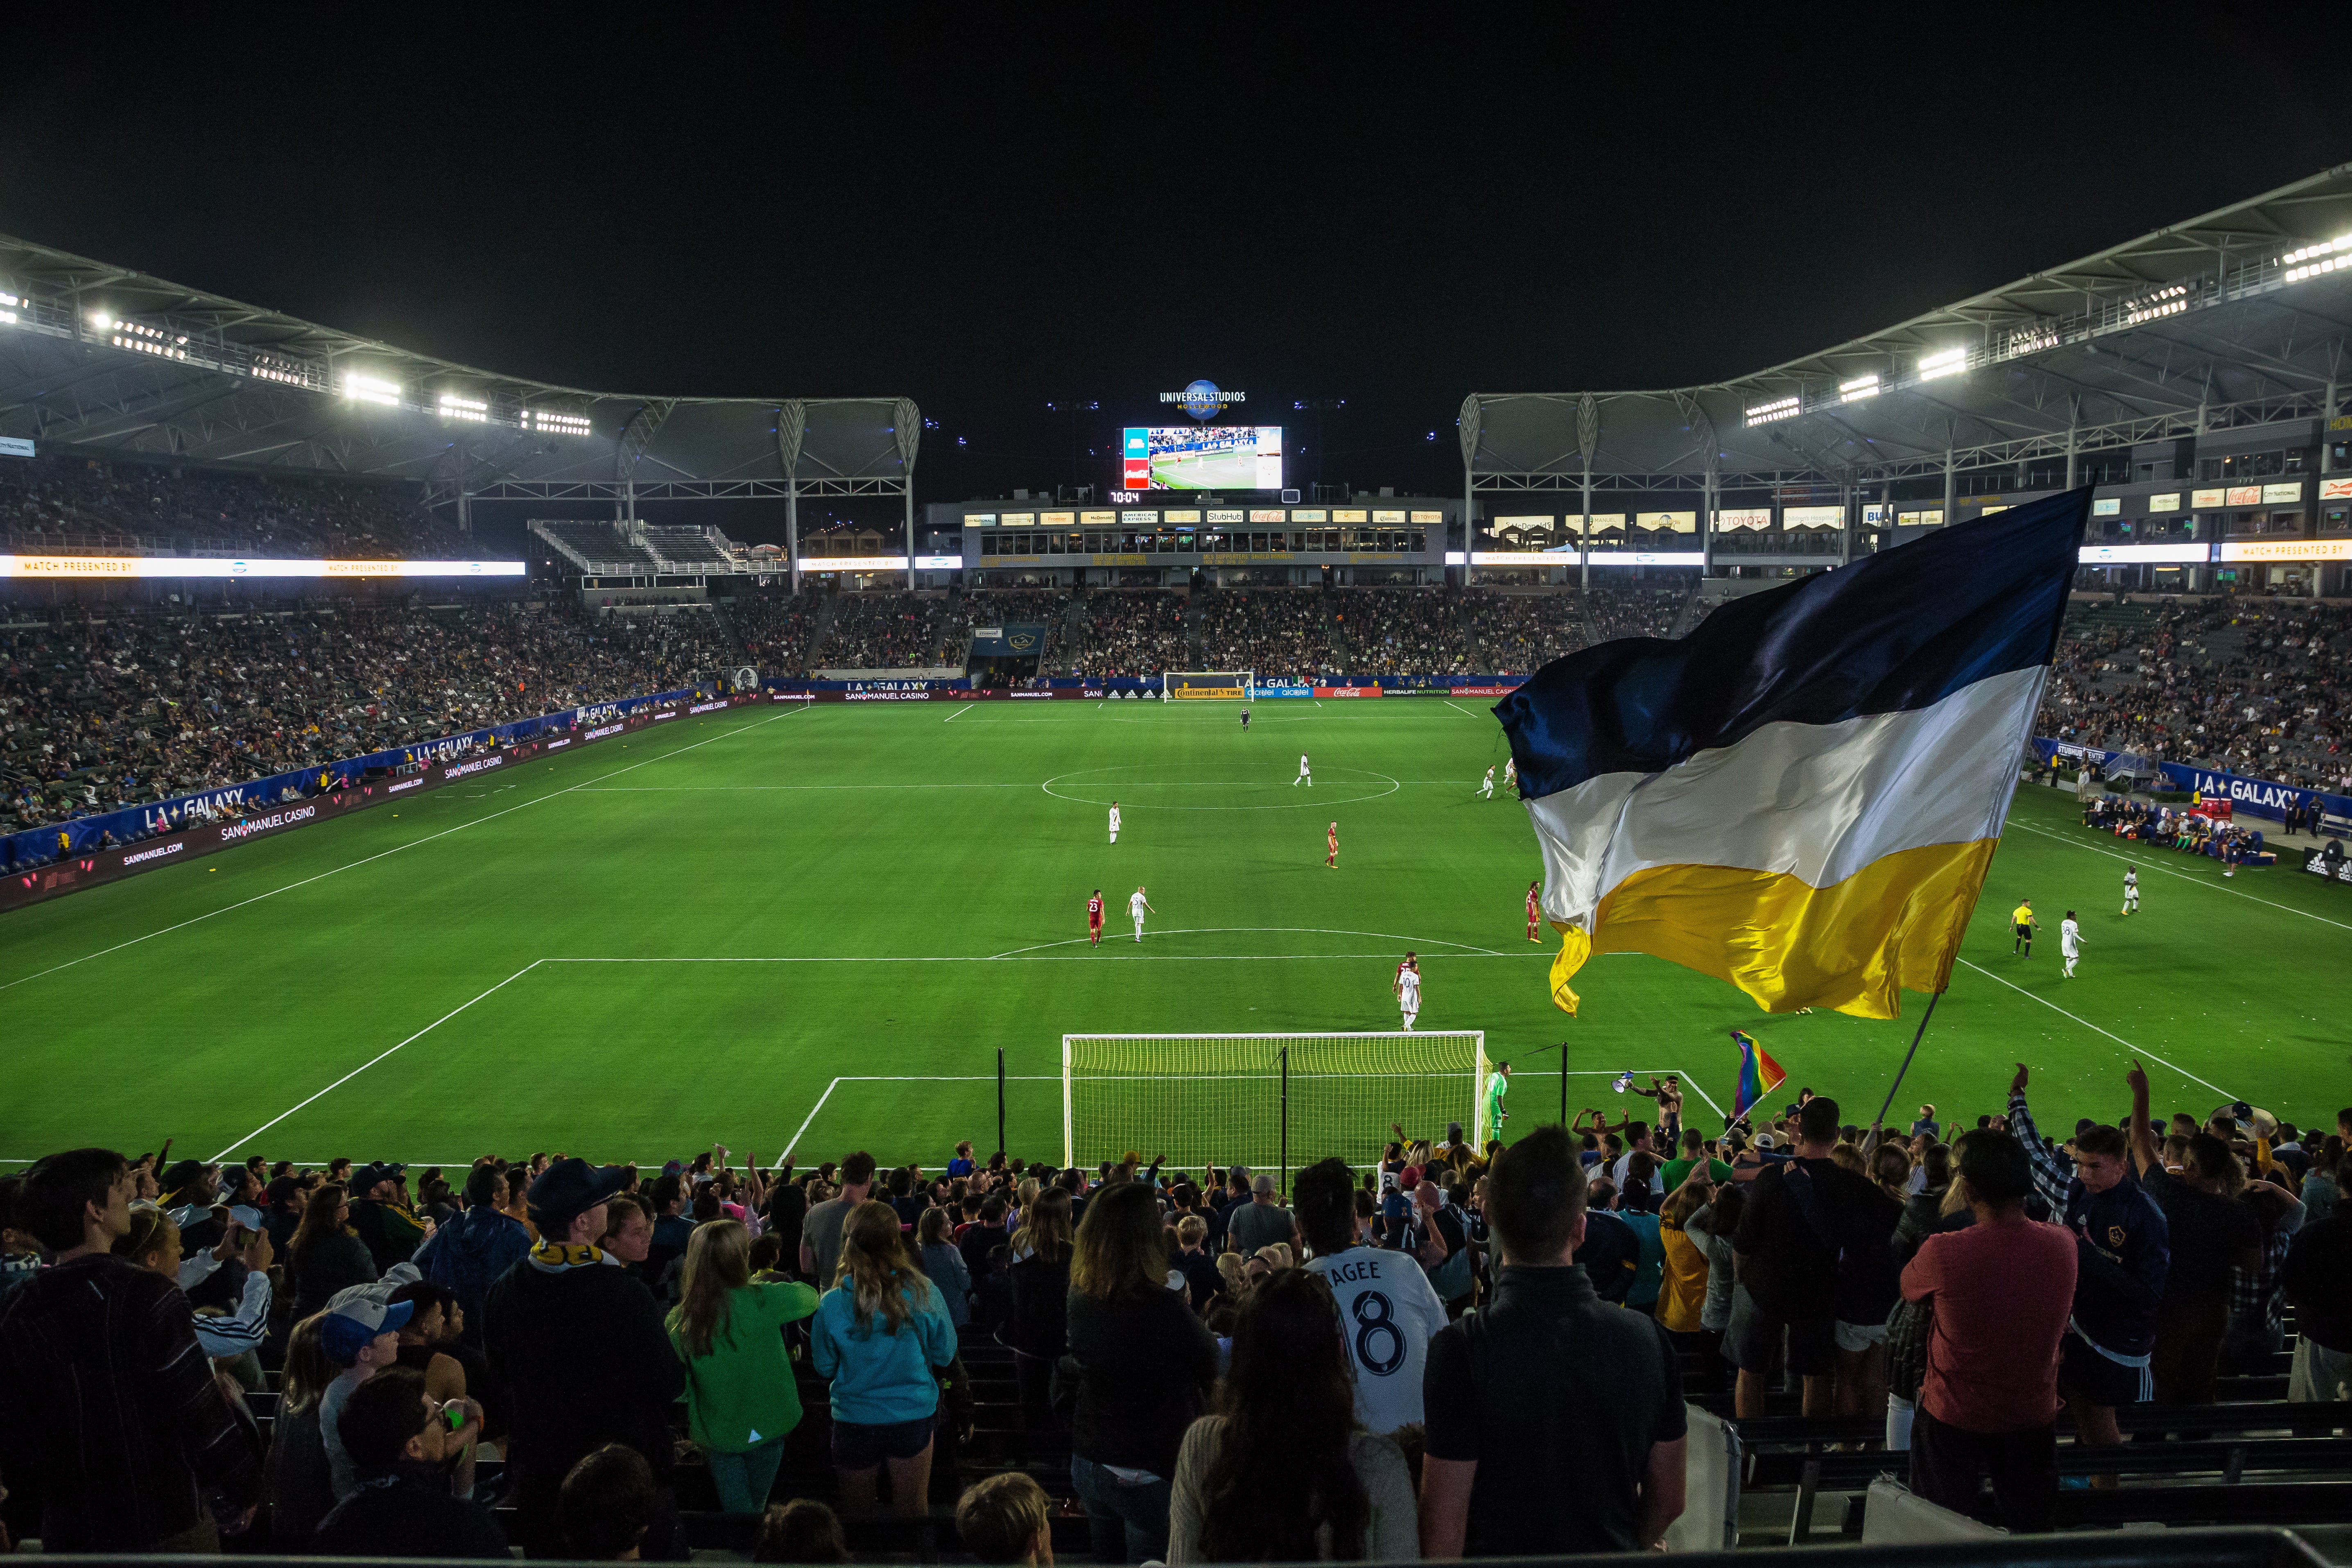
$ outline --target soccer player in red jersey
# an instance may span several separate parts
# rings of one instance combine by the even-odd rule
[[[1087,919],[1091,945],[1099,945],[1104,916],[1104,904],[1100,889],[1096,889],[1087,904]]]
[[[1540,910],[1539,907],[1540,879],[1530,882],[1526,900],[1526,910],[1528,924],[1528,940],[1531,942],[1539,942],[1538,927]]]
[[[1329,824],[1327,835],[1328,851],[1327,858],[1327,868],[1335,869],[1339,845],[1336,821]]]

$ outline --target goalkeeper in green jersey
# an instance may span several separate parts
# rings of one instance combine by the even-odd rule
[[[1502,1107],[1509,1084],[1510,1068],[1508,1062],[1497,1062],[1489,1079],[1487,1088],[1487,1138],[1499,1139],[1503,1123],[1509,1114]]]

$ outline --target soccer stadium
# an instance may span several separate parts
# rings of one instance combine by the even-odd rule
[[[2343,1562],[2352,1551],[2351,1173],[2352,838],[2352,166],[2344,166],[1737,380],[1649,390],[1469,393],[1457,410],[1461,488],[1267,484],[1270,426],[1148,430],[1151,487],[927,493],[924,410],[888,385],[641,397],[489,372],[40,244],[0,236],[0,1328],[2,1537],[63,1552],[1052,1563],[1727,1552],[2093,1563]]]

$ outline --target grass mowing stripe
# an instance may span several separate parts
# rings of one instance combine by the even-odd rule
[[[0,983],[0,990],[6,990],[157,938],[404,851],[588,787],[585,782],[506,808],[270,890],[15,980]],[[599,776],[609,778],[732,735],[743,733],[794,713],[810,711],[806,706],[702,740]]]
[[[2217,886],[2208,879],[2166,867],[2145,858],[2137,858],[2082,843],[2057,833],[2028,824],[2017,824],[2026,830],[2075,848],[2125,862],[2134,867],[2147,863],[2149,869],[2216,891],[2234,896],[2346,930],[2352,930],[2352,925],[2291,906],[2263,899],[2235,888]]]
[[[2025,995],[2080,1025],[2117,1043],[2224,1097],[2225,1101],[2235,1103],[2240,1097],[2107,1030],[2033,993],[2020,987],[1966,958],[1959,958],[1958,962],[2021,995]]]
[[[540,965],[538,959],[514,973],[360,1066],[215,1153],[206,1163],[215,1163],[278,1123],[376,1065]]]

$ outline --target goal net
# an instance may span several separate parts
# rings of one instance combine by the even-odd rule
[[[1481,1031],[1255,1035],[1066,1035],[1063,1038],[1063,1115],[1065,1165],[1086,1167],[1137,1151],[1146,1161],[1164,1154],[1172,1169],[1241,1163],[1256,1170],[1291,1170],[1336,1154],[1359,1167],[1376,1163],[1392,1121],[1402,1124],[1409,1138],[1441,1139],[1451,1122],[1459,1122],[1477,1147],[1489,1136],[1483,1119],[1489,1064]]]
[[[1163,697],[1169,700],[1250,700],[1255,693],[1254,671],[1209,671],[1178,672],[1163,672]]]

